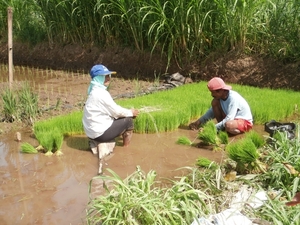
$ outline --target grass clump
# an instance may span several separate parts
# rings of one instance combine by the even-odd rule
[[[21,89],[17,91],[7,88],[3,91],[2,96],[3,108],[2,112],[4,116],[4,121],[11,122],[22,120],[24,122],[29,125],[32,125],[36,118],[38,114],[38,95],[35,94],[31,89],[30,85],[26,82],[21,88]]]
[[[136,171],[124,180],[111,170],[107,169],[113,176],[98,176],[97,179],[103,179],[104,183],[112,182],[111,190],[105,185],[106,194],[97,197],[89,202],[88,207],[87,216],[89,224],[95,224],[99,223],[104,224],[186,224],[191,224],[195,217],[208,212],[209,202],[209,197],[199,190],[195,189],[190,185],[184,182],[184,178],[173,183],[172,187],[168,188],[159,188],[156,180],[156,171],[150,171],[146,175],[138,166]]]
[[[2,113],[4,114],[4,120],[8,122],[12,122],[18,120],[19,120],[18,103],[17,97],[16,93],[12,91],[8,88],[6,88],[2,94],[1,97],[2,97],[3,107]]]
[[[106,194],[97,197],[89,202],[87,218],[90,224],[169,224],[190,224],[197,217],[207,217],[232,207],[232,203],[236,203],[234,198],[241,190],[241,186],[246,187],[248,192],[257,193],[263,190],[267,198],[259,208],[251,208],[251,196],[240,203],[238,209],[249,218],[258,218],[274,224],[299,224],[299,205],[289,208],[284,204],[291,200],[295,194],[300,191],[299,163],[300,159],[300,145],[299,138],[292,140],[286,139],[270,144],[261,145],[264,140],[254,132],[248,132],[243,138],[229,144],[226,149],[229,158],[244,166],[240,174],[233,179],[226,180],[226,165],[220,164],[203,157],[199,157],[196,163],[197,167],[183,169],[188,169],[188,174],[175,181],[167,188],[159,187],[160,182],[155,182],[156,174],[153,170],[147,174],[143,173],[139,167],[135,173],[123,180],[116,174],[108,170],[113,176],[99,176],[98,178],[104,180],[104,184],[113,184],[109,187],[105,185]],[[261,147],[264,147],[264,154],[260,154]],[[251,176],[242,176],[247,174],[251,172]],[[269,167],[263,167],[266,163]]]
[[[38,105],[38,95],[33,92],[32,91],[30,86],[28,82],[26,82],[22,87],[22,88],[18,93],[19,98],[19,102],[21,106],[21,117],[22,121],[26,121],[28,125],[29,124],[32,125],[36,118],[39,112]]]

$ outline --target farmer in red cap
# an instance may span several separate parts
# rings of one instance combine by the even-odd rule
[[[188,125],[191,130],[198,130],[200,126],[205,124],[208,121],[212,119],[216,119],[217,121],[216,127],[217,131],[224,130],[233,135],[239,134],[248,131],[252,128],[253,124],[253,119],[251,111],[249,105],[245,99],[241,95],[235,91],[233,91],[231,86],[225,84],[225,83],[222,79],[218,77],[214,77],[209,81],[207,86],[210,91],[213,98],[211,105],[207,112],[196,121]]]

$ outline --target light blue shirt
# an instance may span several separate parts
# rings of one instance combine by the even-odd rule
[[[238,93],[236,91],[230,90],[229,89],[229,94],[227,99],[225,100],[220,99],[220,103],[223,110],[226,115],[226,117],[220,122],[216,124],[217,131],[218,130],[223,130],[225,127],[225,123],[228,121],[236,119],[241,119],[248,120],[252,125],[253,123],[253,117],[251,112],[250,107],[246,100]],[[199,118],[199,121],[203,124],[207,122],[207,121],[215,118],[213,111],[211,107],[204,115]]]

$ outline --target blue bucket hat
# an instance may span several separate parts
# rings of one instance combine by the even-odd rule
[[[104,75],[116,74],[116,72],[115,71],[111,71],[107,69],[108,68],[103,65],[99,64],[98,65],[94,65],[91,69],[90,71],[90,75],[92,79],[96,76],[101,75],[106,76]]]

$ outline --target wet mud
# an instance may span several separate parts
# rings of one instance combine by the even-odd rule
[[[86,208],[90,198],[103,193],[101,180],[95,179],[98,171],[98,158],[89,150],[87,138],[83,135],[67,137],[64,141],[62,148],[64,154],[60,156],[46,156],[42,153],[34,154],[25,154],[20,152],[22,142],[27,142],[35,146],[39,144],[31,136],[29,131],[23,130],[21,142],[15,141],[14,134],[8,134],[0,141],[0,193],[1,197],[0,206],[0,224],[42,224],[70,224],[74,225],[85,224]],[[134,134],[130,146],[126,148],[122,147],[122,141],[118,139],[113,153],[105,159],[104,174],[111,175],[105,169],[110,168],[122,178],[134,172],[137,166],[147,173],[151,170],[156,170],[158,179],[172,178],[185,174],[184,170],[179,168],[194,165],[198,156],[206,157],[220,163],[226,156],[224,152],[214,152],[211,147],[200,148],[175,144],[179,137],[185,136],[195,143],[199,142],[196,132],[182,127],[176,131],[156,134]],[[256,126],[255,130],[264,134],[262,126]],[[89,187],[91,192],[89,196]]]

